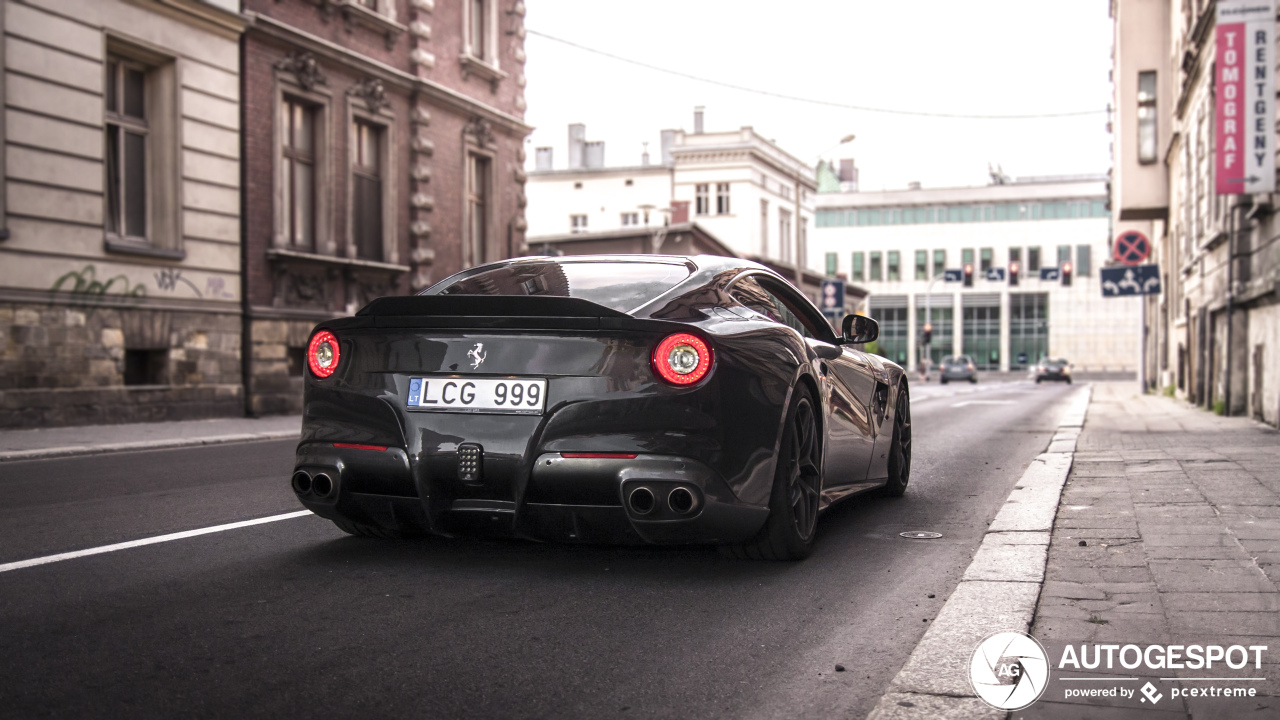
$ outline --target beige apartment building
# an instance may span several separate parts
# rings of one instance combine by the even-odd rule
[[[1112,206],[1115,233],[1138,229],[1152,239],[1153,261],[1160,265],[1162,293],[1144,298],[1142,378],[1148,390],[1170,392],[1215,411],[1254,417],[1274,425],[1280,420],[1280,235],[1275,193],[1215,195],[1214,133],[1215,125],[1214,81],[1216,4],[1210,0],[1112,0],[1110,7],[1115,29]]]
[[[236,0],[46,0],[0,3],[2,81],[5,101],[0,144],[0,336],[0,427],[199,417],[242,413],[240,353],[240,36],[245,26]]]

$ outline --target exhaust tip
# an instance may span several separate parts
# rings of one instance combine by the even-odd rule
[[[312,481],[312,488],[316,495],[322,498],[327,497],[332,493],[334,488],[332,479],[326,474],[320,473],[315,476]]]
[[[293,476],[291,482],[292,487],[297,494],[307,494],[312,488],[312,480],[308,473],[301,471],[297,471]]]
[[[653,511],[656,505],[656,500],[652,491],[649,488],[641,486],[636,488],[631,491],[628,497],[628,505],[633,512],[639,515],[645,515]]]
[[[684,487],[677,487],[669,493],[668,500],[668,504],[671,510],[676,513],[682,515],[690,513],[696,508],[697,501],[695,495],[688,489]]]

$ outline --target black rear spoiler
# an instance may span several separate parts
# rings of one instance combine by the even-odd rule
[[[580,298],[552,296],[420,295],[385,297],[375,299],[356,313],[357,317],[365,316],[398,317],[409,316],[428,317],[433,316],[500,317],[629,318],[626,314]]]
[[[626,314],[580,298],[552,296],[509,296],[438,295],[385,297],[370,302],[353,317],[326,322],[320,326],[332,328],[422,328],[470,330],[517,329],[542,330],[675,332],[680,324],[662,320],[638,319]]]

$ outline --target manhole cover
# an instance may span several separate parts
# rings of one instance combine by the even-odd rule
[[[901,537],[912,539],[934,539],[941,538],[943,534],[929,531],[910,531],[900,533]]]

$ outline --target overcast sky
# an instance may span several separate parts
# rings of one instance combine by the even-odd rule
[[[567,166],[567,124],[586,123],[588,140],[604,140],[607,166],[638,165],[645,140],[656,163],[661,128],[692,129],[694,105],[705,105],[707,131],[729,130],[749,125],[810,165],[818,158],[855,157],[863,190],[897,189],[916,179],[928,187],[986,184],[988,163],[998,163],[1013,176],[1102,173],[1111,165],[1105,111],[1109,100],[1112,32],[1107,0],[861,0],[768,2],[749,0],[652,0],[624,3],[595,0],[529,0],[526,28],[629,59],[725,83],[833,103],[918,112],[988,115],[1040,114],[1097,111],[1081,117],[1010,120],[910,117],[784,100],[675,77],[577,49],[530,32],[526,40],[527,122],[536,127],[528,144],[531,168],[534,147],[553,146],[556,169]],[[831,149],[850,132],[858,136],[852,143]]]

